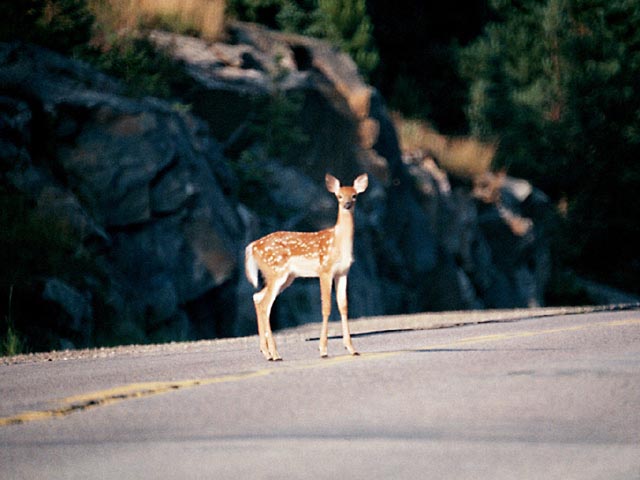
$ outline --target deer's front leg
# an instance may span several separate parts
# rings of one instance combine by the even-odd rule
[[[328,322],[331,311],[331,300],[332,278],[328,275],[321,275],[319,279],[320,279],[322,318],[322,324],[319,348],[321,357],[328,357]]]
[[[345,347],[351,355],[359,355],[352,344],[348,321],[348,310],[347,287],[347,274],[336,277],[336,294],[339,311],[340,311],[343,337],[343,343]]]
[[[253,299],[256,312],[258,332],[259,334],[260,350],[267,360],[271,360],[271,356],[268,349],[267,340],[265,335],[265,331],[264,310],[262,307],[262,302],[267,291],[266,286],[263,290],[253,295]]]

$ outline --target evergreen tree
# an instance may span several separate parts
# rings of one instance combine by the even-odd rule
[[[567,44],[567,64],[569,72],[566,85],[571,95],[567,97],[567,120],[571,128],[568,133],[574,169],[573,177],[577,186],[570,212],[571,227],[577,241],[576,261],[588,263],[617,283],[639,290],[640,260],[636,246],[640,244],[640,200],[637,193],[640,189],[640,32],[637,27],[640,23],[640,9],[634,0],[573,0],[571,14],[572,35]]]
[[[327,39],[347,53],[351,55],[363,74],[368,75],[375,69],[379,61],[378,53],[373,43],[372,31],[373,27],[367,14],[365,0],[318,0],[318,19],[313,27],[321,38]]]
[[[634,246],[640,243],[640,204],[637,193],[640,186],[640,33],[640,11],[635,0],[522,0],[516,3],[505,0],[492,0],[498,19],[486,27],[484,35],[461,53],[461,71],[470,82],[469,122],[474,133],[500,142],[495,164],[507,167],[511,173],[529,178],[557,199],[566,197],[569,205],[565,234],[561,239],[567,259],[575,269],[633,290],[639,291],[640,260]]]

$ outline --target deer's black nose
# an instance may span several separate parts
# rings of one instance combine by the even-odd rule
[[[350,201],[343,203],[343,207],[348,210],[352,208],[353,204],[354,203]]]

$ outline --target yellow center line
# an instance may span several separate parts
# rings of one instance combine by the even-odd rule
[[[0,426],[11,425],[65,416],[75,412],[132,399],[162,394],[178,390],[223,383],[239,382],[278,373],[330,367],[351,361],[366,360],[380,360],[408,353],[451,348],[472,344],[487,343],[536,336],[576,331],[599,327],[614,327],[640,324],[640,318],[621,320],[539,330],[478,336],[463,338],[452,342],[432,345],[416,349],[398,350],[382,352],[366,353],[358,357],[347,355],[283,366],[279,368],[265,368],[245,373],[224,375],[217,377],[176,381],[135,383],[89,393],[71,396],[56,402],[57,406],[50,409],[24,412],[14,415],[0,418]]]
[[[614,321],[602,322],[588,324],[554,328],[541,330],[507,333],[483,336],[471,337],[444,344],[430,346],[415,351],[433,350],[445,348],[449,348],[468,344],[485,343],[537,336],[576,331],[600,327],[613,327],[640,324],[640,318],[636,319],[630,319]]]
[[[31,421],[65,416],[78,411],[120,402],[131,399],[156,395],[178,390],[219,383],[235,382],[268,375],[276,371],[262,368],[261,370],[240,374],[233,374],[216,377],[190,380],[158,382],[147,382],[135,383],[89,393],[64,398],[56,402],[58,406],[47,410],[22,412],[16,415],[5,417],[0,417],[0,426],[25,423]]]

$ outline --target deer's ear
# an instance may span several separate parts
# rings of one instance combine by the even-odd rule
[[[332,193],[337,193],[340,187],[340,183],[339,180],[330,174],[327,173],[325,177],[325,182],[327,190]]]
[[[356,178],[354,182],[353,186],[358,194],[362,193],[363,192],[367,189],[368,185],[368,175],[365,173]]]

